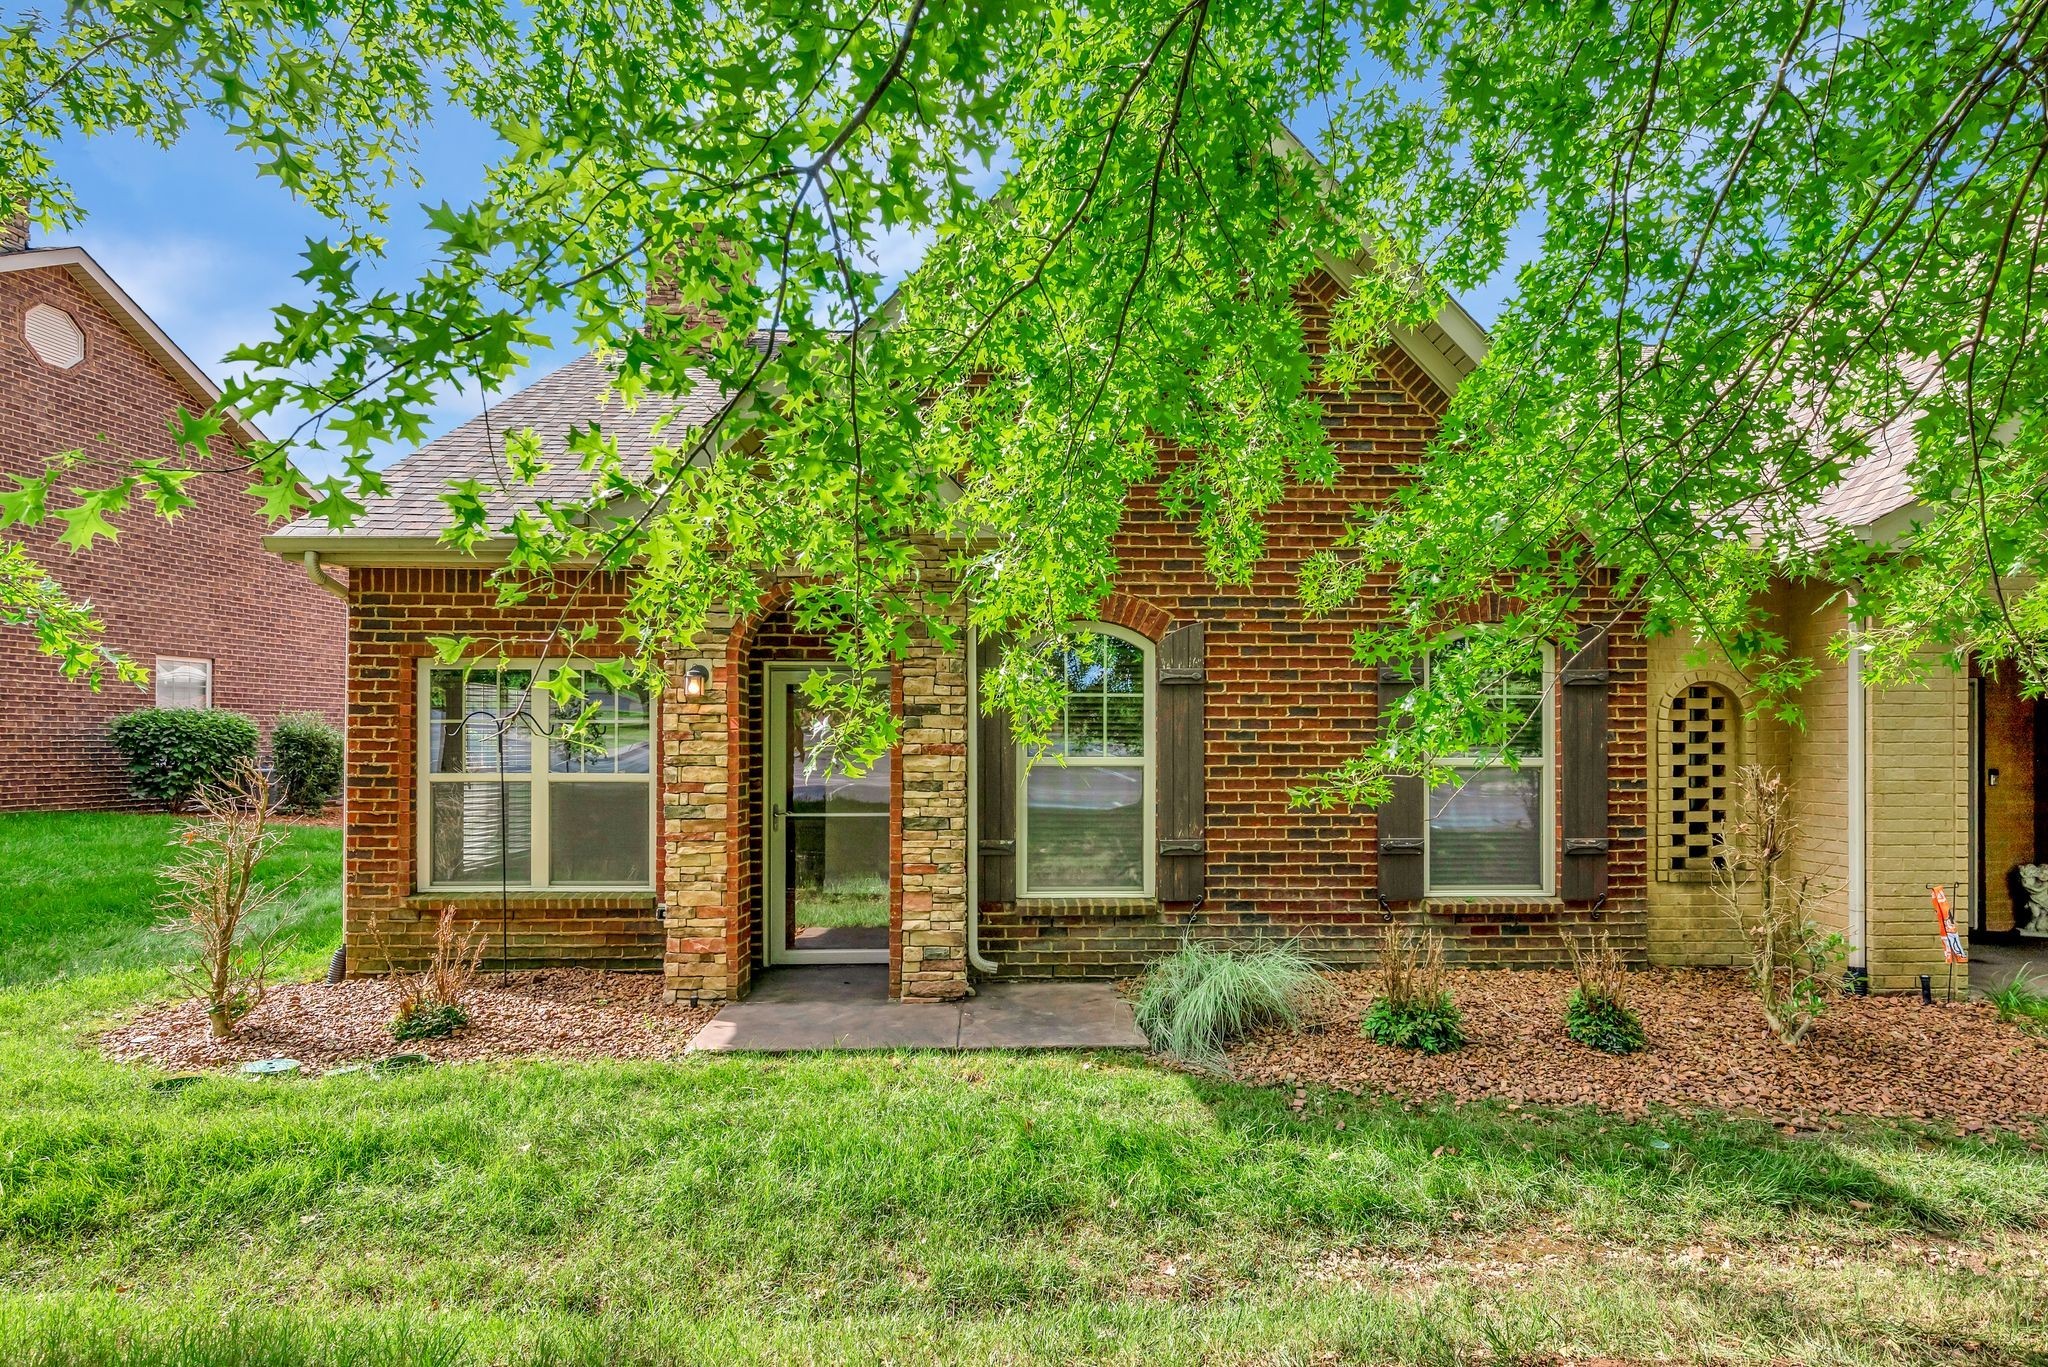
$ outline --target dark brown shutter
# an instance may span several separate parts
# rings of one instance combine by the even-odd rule
[[[1605,630],[1591,624],[1580,628],[1578,649],[1563,667],[1559,692],[1559,759],[1562,767],[1564,851],[1560,896],[1568,902],[1592,902],[1606,896],[1608,868],[1608,644]]]
[[[1158,651],[1158,831],[1157,898],[1164,903],[1192,903],[1204,898],[1205,846],[1204,738],[1205,726],[1205,628],[1196,621],[1173,629],[1161,638]]]
[[[977,816],[978,901],[984,902],[1012,902],[1016,896],[1017,751],[1008,714],[983,712],[977,718],[978,771]],[[993,668],[1007,647],[1007,637],[987,637],[980,643],[979,665],[983,672]]]
[[[1378,808],[1378,875],[1380,896],[1389,903],[1421,901],[1425,894],[1426,790],[1421,776],[1396,776],[1392,781],[1392,796]],[[1411,670],[1403,665],[1382,665],[1378,677],[1378,713],[1381,737],[1387,736],[1401,701],[1416,686]]]

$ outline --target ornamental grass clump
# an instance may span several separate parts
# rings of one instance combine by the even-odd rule
[[[1626,966],[1604,934],[1595,934],[1584,947],[1571,938],[1566,941],[1577,983],[1567,999],[1565,1015],[1567,1037],[1596,1050],[1617,1055],[1641,1052],[1648,1043],[1640,1019],[1628,1003],[1629,977]]]
[[[1303,1011],[1324,984],[1318,966],[1292,942],[1263,944],[1245,951],[1223,950],[1192,941],[1152,965],[1141,979],[1134,1005],[1135,1020],[1156,1049],[1185,1061],[1214,1067],[1227,1044],[1266,1023],[1298,1026]]]
[[[1365,1036],[1382,1045],[1419,1050],[1432,1055],[1455,1050],[1465,1044],[1460,1015],[1446,983],[1442,938],[1431,931],[1413,938],[1397,927],[1389,926],[1383,934],[1381,952],[1381,993],[1360,1024]]]
[[[397,1010],[388,1028],[396,1041],[412,1041],[449,1036],[470,1022],[466,1003],[473,989],[485,945],[482,930],[465,937],[456,929],[454,908],[443,908],[437,926],[432,957],[424,970],[416,973],[391,973],[398,992]]]

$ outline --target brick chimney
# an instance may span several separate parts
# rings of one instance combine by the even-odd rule
[[[646,294],[646,305],[650,314],[665,314],[679,319],[687,326],[707,326],[721,331],[727,326],[727,319],[722,310],[714,306],[682,303],[675,279],[665,274],[658,274],[650,281]],[[745,248],[729,239],[720,238],[719,246],[730,259],[739,259]],[[721,296],[726,292],[721,288]]]
[[[0,205],[6,211],[4,217],[0,217],[0,254],[25,251],[29,244],[29,218],[26,208],[14,208],[10,206]]]

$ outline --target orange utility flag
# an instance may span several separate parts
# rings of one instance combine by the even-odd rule
[[[1944,885],[1934,885],[1931,890],[1931,900],[1936,913],[1943,944],[1946,962],[1952,965],[1967,962],[1967,955],[1953,923],[1950,900]]]

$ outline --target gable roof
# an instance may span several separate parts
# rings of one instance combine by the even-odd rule
[[[651,449],[711,420],[728,400],[726,392],[695,371],[696,388],[683,396],[644,397],[633,410],[607,389],[613,377],[600,352],[584,354],[487,407],[483,412],[383,470],[389,493],[369,500],[366,512],[342,530],[307,514],[265,538],[266,549],[295,558],[311,551],[339,563],[400,563],[469,558],[438,540],[452,520],[443,498],[451,483],[473,478],[484,487],[489,526],[502,528],[516,511],[544,500],[565,503],[587,496],[591,480],[565,446],[568,430],[593,424],[617,441],[626,472],[640,476],[649,469]],[[1449,394],[1475,368],[1486,347],[1485,333],[1453,300],[1442,313],[1423,329],[1399,331],[1395,343]],[[527,428],[534,429],[549,467],[532,485],[512,482],[502,460],[505,434]],[[658,437],[654,428],[672,410],[676,415]],[[1337,277],[1345,283],[1357,273],[1355,267]],[[754,345],[766,345],[766,334],[756,334]]]
[[[112,317],[135,342],[188,390],[202,409],[219,402],[222,391],[212,378],[158,325],[82,247],[69,246],[0,252],[0,274],[52,269],[65,272]],[[268,441],[253,423],[230,410],[226,416],[230,431],[244,443]]]
[[[312,550],[340,558],[435,542],[452,520],[443,498],[451,483],[473,478],[482,488],[490,527],[503,527],[517,510],[546,501],[569,503],[588,496],[591,479],[567,448],[567,434],[573,427],[594,426],[617,442],[624,469],[637,476],[648,472],[651,449],[711,420],[725,401],[725,393],[693,371],[698,383],[688,395],[645,398],[631,410],[618,395],[606,393],[613,377],[599,352],[584,354],[487,407],[477,415],[383,470],[389,493],[369,500],[366,511],[346,529],[335,529],[319,518],[303,516],[264,539],[267,549],[293,556]],[[533,428],[548,466],[530,485],[512,480],[504,465],[503,444],[507,433]],[[654,430],[671,411],[676,415],[663,433]]]

